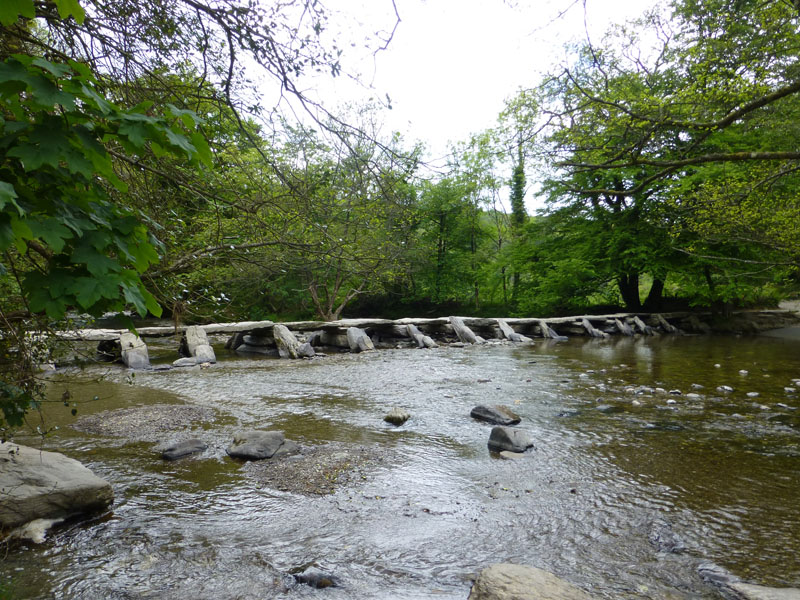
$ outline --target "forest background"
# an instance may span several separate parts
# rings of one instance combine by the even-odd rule
[[[347,76],[342,50],[326,34],[328,11],[314,0],[152,0],[143,4],[119,0],[10,0],[0,6],[0,308],[3,411],[6,423],[17,421],[36,396],[35,348],[26,332],[68,326],[67,320],[125,310],[187,322],[274,319],[464,315],[540,316],[621,308],[632,311],[706,307],[723,314],[735,307],[773,304],[797,290],[800,241],[798,229],[800,46],[797,4],[788,0],[676,0],[655,6],[640,19],[613,27],[600,43],[576,43],[539,83],[510,97],[495,126],[453,146],[445,168],[430,169],[424,145],[404,139],[403,132],[381,133],[387,101],[368,100],[335,112],[308,96],[297,81],[311,71]],[[365,41],[378,52],[392,41],[390,30]],[[525,211],[525,199],[535,195],[546,208],[533,216]],[[401,25],[402,2],[392,2],[396,27]],[[265,89],[278,92],[274,104],[261,103]]]

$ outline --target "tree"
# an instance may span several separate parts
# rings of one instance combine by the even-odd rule
[[[736,279],[752,274],[754,264],[779,267],[800,254],[778,252],[775,244],[755,230],[776,232],[782,228],[787,233],[777,238],[786,243],[794,237],[786,226],[798,210],[780,191],[779,180],[791,181],[797,157],[794,138],[797,85],[795,8],[783,2],[729,2],[722,0],[710,3],[674,2],[670,19],[655,11],[634,26],[649,31],[649,37],[621,26],[602,48],[587,44],[580,48],[575,61],[543,83],[542,121],[546,123],[546,142],[540,146],[558,170],[550,178],[562,201],[625,208],[625,222],[615,222],[615,227],[649,227],[660,238],[661,250],[640,265],[620,263],[620,292],[630,308],[638,304],[637,270],[650,269],[654,281],[653,292],[663,289],[666,273],[698,274],[708,282],[721,275],[712,295],[722,299],[742,290]],[[749,199],[750,215],[760,210],[772,217],[752,219],[752,228],[742,228],[737,209],[748,205],[745,190],[769,193]],[[738,236],[739,244],[720,243],[724,233]],[[754,170],[744,165],[760,164],[760,180],[751,180]]]

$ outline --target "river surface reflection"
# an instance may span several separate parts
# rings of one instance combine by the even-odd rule
[[[404,349],[293,362],[229,357],[218,347],[221,362],[210,368],[129,374],[121,369],[106,370],[103,382],[90,381],[101,372],[97,367],[57,375],[50,384],[55,399],[69,386],[82,415],[117,407],[180,402],[214,408],[218,418],[191,431],[212,446],[206,454],[174,463],[161,463],[154,443],[91,435],[72,430],[67,409],[49,408],[47,422],[61,426],[45,443],[80,460],[114,485],[116,500],[110,515],[57,528],[45,543],[12,545],[0,566],[5,586],[15,598],[432,598],[467,598],[471,575],[492,562],[517,562],[547,569],[601,598],[720,598],[719,591],[698,576],[698,565],[712,562],[747,580],[762,585],[800,587],[800,401],[792,380],[800,377],[800,343],[791,339],[663,336],[654,338],[579,339],[521,347],[501,345],[423,351]],[[365,446],[384,458],[364,480],[323,497],[285,493],[257,483],[223,452],[235,432],[244,428],[278,428],[307,447],[332,442]],[[519,414],[537,446],[524,460],[500,460],[486,449],[490,426],[469,419],[469,410],[478,403],[506,404]],[[338,575],[343,586],[322,590],[290,585],[286,572],[311,564]],[[683,552],[671,552],[654,540],[653,530],[665,527],[683,541]],[[399,429],[381,422],[392,406],[404,407],[413,417]]]

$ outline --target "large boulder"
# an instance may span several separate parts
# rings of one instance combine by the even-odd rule
[[[110,484],[97,476],[79,462],[59,453],[44,451],[12,443],[0,443],[0,528],[5,529],[17,528],[37,519],[61,519],[78,514],[96,512],[106,509],[113,502],[113,491]]]
[[[232,445],[225,449],[229,456],[249,460],[259,460],[282,456],[298,452],[299,446],[295,443],[285,439],[283,433],[279,431],[252,431],[241,433],[235,436]]]
[[[505,563],[493,565],[482,570],[472,588],[468,600],[591,600],[591,596],[582,590],[546,571],[532,567]]]
[[[528,433],[522,430],[503,426],[497,426],[492,429],[488,443],[489,449],[495,452],[507,451],[521,453],[534,446],[534,444]]]
[[[120,335],[120,339],[121,357],[124,364],[128,367],[134,369],[146,369],[150,367],[149,357],[147,347],[140,337],[130,332],[125,332]]]
[[[470,416],[475,419],[498,425],[502,425],[506,426],[520,424],[521,418],[517,415],[508,407],[501,405],[490,406],[480,405],[475,407],[471,411]]]

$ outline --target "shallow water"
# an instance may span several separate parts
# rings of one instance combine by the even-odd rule
[[[56,399],[68,384],[82,415],[113,407],[178,402],[214,407],[218,418],[193,432],[211,444],[205,454],[173,463],[161,463],[154,444],[89,435],[71,430],[69,410],[55,403],[48,409],[48,424],[61,426],[45,442],[80,460],[114,485],[116,500],[111,515],[61,526],[45,543],[12,545],[0,566],[6,586],[18,598],[432,598],[467,598],[471,575],[492,562],[518,562],[550,570],[601,598],[720,598],[719,591],[699,578],[697,565],[712,562],[749,581],[770,586],[800,586],[800,399],[784,389],[800,376],[800,342],[791,339],[665,336],[657,338],[576,339],[527,347],[502,346],[383,351],[294,362],[230,357],[210,368],[137,373],[131,383],[127,371],[112,368],[102,382],[88,382],[100,369],[56,376],[50,387]],[[367,446],[385,457],[363,481],[323,497],[302,496],[265,488],[223,452],[236,430],[275,427],[308,447],[329,442]],[[490,426],[471,420],[468,411],[479,402],[511,405],[537,444],[524,460],[501,460],[487,452]],[[309,565],[337,574],[343,587],[321,590],[292,585],[286,573]],[[665,524],[684,541],[686,551],[671,554],[649,540],[655,523]],[[392,406],[404,407],[413,417],[399,429],[381,422]],[[638,386],[682,391],[682,395],[635,391]],[[719,385],[733,386],[733,393],[716,392]]]

